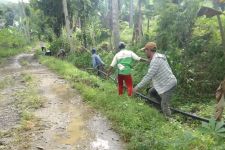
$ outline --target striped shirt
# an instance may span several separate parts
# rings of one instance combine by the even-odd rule
[[[131,68],[133,61],[134,60],[138,60],[138,61],[142,58],[138,56],[133,52],[129,50],[123,49],[117,53],[114,57],[112,62],[110,66],[115,67],[113,66],[117,66],[118,72],[118,74],[128,75],[131,74]]]
[[[177,80],[172,71],[168,63],[165,55],[157,53],[155,53],[150,63],[148,72],[147,73],[143,78],[141,82],[136,86],[139,88],[141,88],[147,84],[151,80],[152,80],[153,86],[159,94],[163,94],[165,92],[169,90],[177,84]]]

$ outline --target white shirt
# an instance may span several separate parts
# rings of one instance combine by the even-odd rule
[[[129,50],[123,49],[124,50],[120,50],[114,57],[112,62],[110,66],[114,67],[120,59],[126,58],[130,58],[138,61],[142,58],[138,56],[134,53],[134,52]]]

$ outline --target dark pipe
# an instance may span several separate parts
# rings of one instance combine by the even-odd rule
[[[186,116],[191,117],[195,119],[200,121],[209,122],[209,120],[208,119],[197,116],[190,113],[184,112],[180,110],[173,108],[170,109],[175,113],[179,113]],[[138,92],[135,93],[140,97],[149,101],[152,103],[160,105],[160,103],[155,101],[144,95]]]

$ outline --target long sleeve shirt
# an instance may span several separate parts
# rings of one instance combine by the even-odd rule
[[[93,68],[97,68],[97,66],[105,64],[104,63],[101,59],[99,55],[95,54],[92,54],[92,62]]]
[[[151,81],[152,79],[153,86],[159,94],[161,94],[167,91],[173,87],[177,84],[177,80],[172,71],[168,63],[165,55],[157,53],[155,53],[150,63],[149,68],[147,73],[143,78],[140,83],[138,83],[137,87],[140,88],[141,88]]]

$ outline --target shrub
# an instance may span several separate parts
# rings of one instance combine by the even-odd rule
[[[4,28],[6,29],[1,29],[0,32],[0,47],[3,48],[20,48],[26,45],[26,42],[24,36],[20,32],[15,29],[11,28],[10,29],[8,28]]]
[[[49,50],[50,49],[53,55],[56,55],[60,49],[64,49],[67,54],[70,50],[70,46],[68,42],[67,40],[66,42],[66,40],[62,38],[59,38],[55,40],[50,44]]]
[[[86,52],[79,52],[75,51],[77,52],[71,52],[69,56],[67,58],[68,61],[74,65],[78,67],[87,68],[92,66],[91,63],[91,54]]]

